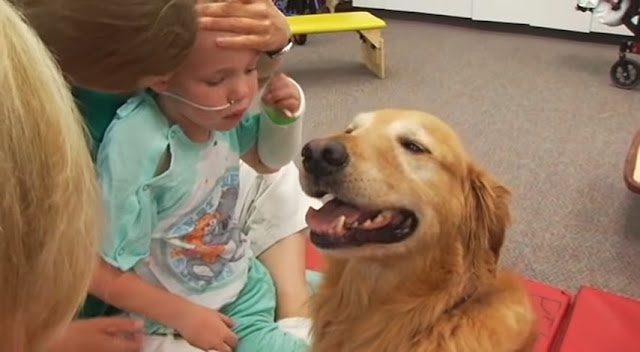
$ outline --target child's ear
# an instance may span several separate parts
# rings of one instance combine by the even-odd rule
[[[163,92],[168,90],[169,82],[171,77],[170,73],[166,75],[158,76],[148,76],[141,79],[138,84],[141,89],[145,89],[149,88],[156,92]]]

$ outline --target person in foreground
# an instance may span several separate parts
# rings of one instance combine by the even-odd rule
[[[0,191],[2,210],[0,214],[0,279],[3,288],[0,292],[0,327],[3,351],[22,352],[41,352],[64,330],[85,296],[95,264],[98,236],[102,229],[99,191],[80,118],[62,75],[50,54],[34,32],[25,24],[16,10],[4,0],[0,0],[0,86],[2,94],[0,102]]]
[[[220,36],[216,41],[222,47],[233,49],[251,49],[266,53],[260,56],[259,67],[265,68],[263,77],[280,62],[281,54],[289,40],[290,33],[286,19],[269,0],[246,0],[223,3],[199,3],[193,0],[56,0],[11,0],[17,4],[48,47],[53,51],[69,81],[74,84],[73,92],[92,138],[94,153],[99,147],[106,129],[120,106],[137,90],[148,85],[149,81],[174,70],[184,59],[194,42],[197,29],[236,32],[238,36]],[[278,319],[308,315],[307,302],[309,296],[305,279],[305,261],[304,242],[307,231],[303,211],[316,202],[302,193],[298,181],[298,170],[292,162],[273,174],[261,175],[242,162],[239,174],[244,197],[241,201],[243,211],[251,215],[244,228],[251,238],[251,251],[267,268],[275,283],[277,297],[276,314]],[[118,312],[90,294],[78,317],[56,341],[48,352],[140,352],[140,322],[127,318],[107,316]],[[284,214],[270,204],[284,204],[296,209],[293,214]],[[258,227],[265,229],[265,223],[269,233],[259,233],[251,229]],[[114,268],[114,275],[121,273]]]
[[[149,90],[133,96],[118,111],[115,119],[107,130],[97,155],[98,172],[110,221],[107,241],[101,253],[105,262],[126,273],[115,277],[103,265],[96,275],[95,294],[123,310],[146,318],[144,351],[190,351],[213,350],[221,352],[284,351],[307,351],[308,319],[285,319],[282,325],[275,323],[276,296],[271,278],[264,266],[253,257],[245,225],[252,215],[242,211],[239,175],[240,159],[259,173],[271,173],[290,163],[300,146],[304,95],[298,84],[281,73],[275,73],[265,87],[260,114],[250,115],[246,113],[258,90],[257,66],[260,53],[253,50],[230,50],[220,48],[216,42],[218,37],[233,34],[211,31],[199,31],[192,51],[173,73],[150,81]],[[301,212],[284,203],[267,205],[285,214]],[[256,238],[278,224],[272,224],[249,229],[259,232],[251,237]]]

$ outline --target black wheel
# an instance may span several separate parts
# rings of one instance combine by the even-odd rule
[[[293,38],[294,42],[298,45],[303,45],[306,43],[307,39],[307,35],[306,34],[303,34],[299,35],[294,35]]]
[[[341,12],[348,12],[353,11],[353,6],[352,1],[338,1],[335,7],[335,11],[336,13]]]
[[[632,89],[636,87],[640,82],[640,63],[632,59],[626,58],[622,58],[613,64],[610,70],[610,76],[613,82],[618,88],[627,89]]]

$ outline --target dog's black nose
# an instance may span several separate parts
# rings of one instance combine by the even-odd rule
[[[317,139],[311,141],[304,145],[301,153],[303,166],[306,172],[315,176],[320,177],[326,176],[342,169],[348,164],[349,158],[346,148],[342,143],[334,140],[326,139]]]

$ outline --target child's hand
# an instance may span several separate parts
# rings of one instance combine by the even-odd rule
[[[234,324],[230,318],[214,310],[198,305],[194,304],[191,309],[185,311],[182,319],[176,329],[186,341],[192,345],[205,351],[213,350],[221,352],[232,352],[237,344],[237,336],[232,332],[231,328]]]
[[[297,87],[285,74],[278,72],[274,72],[269,82],[265,88],[262,98],[262,102],[267,105],[278,109],[291,118],[299,110],[301,97]]]

